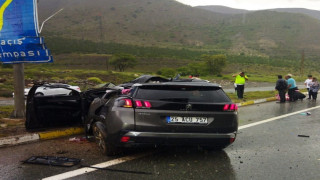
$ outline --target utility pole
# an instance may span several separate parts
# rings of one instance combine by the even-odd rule
[[[24,75],[24,64],[22,63],[18,63],[20,64],[15,64],[13,65],[14,69],[14,111],[13,111],[11,116],[14,118],[24,118],[25,116],[25,109],[24,90],[25,86]]]
[[[99,49],[101,50],[99,50],[101,54],[103,52],[103,48],[102,50],[103,46],[104,39],[102,38],[104,38],[103,33],[103,27],[102,20],[102,16],[100,13],[98,16],[99,20],[99,24],[100,36],[100,48]]]
[[[304,55],[304,50],[302,50],[301,56],[300,69],[300,76],[303,76],[304,70],[304,59],[305,53]]]
[[[103,27],[102,18],[102,14],[99,14],[99,22],[100,38],[99,53],[102,53],[103,51],[103,46],[104,48],[103,44],[104,40]],[[105,60],[106,66],[106,70],[110,69],[109,68],[109,59],[110,58],[106,57],[106,62]]]

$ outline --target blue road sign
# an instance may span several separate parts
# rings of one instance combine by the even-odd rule
[[[1,47],[0,56],[0,61],[4,63],[38,63],[53,62],[50,52],[45,45],[42,37],[39,37],[38,23],[37,12],[37,4],[36,0],[0,0],[0,43]]]

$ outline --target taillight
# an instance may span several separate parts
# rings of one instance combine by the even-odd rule
[[[136,107],[142,107],[142,102],[140,101],[135,101]]]
[[[148,101],[135,100],[134,103],[135,101],[136,108],[151,108],[151,103]]]
[[[235,104],[231,104],[230,106],[230,110],[234,111],[238,110],[238,106]]]
[[[130,137],[126,136],[121,137],[121,140],[119,141],[124,142],[128,142],[130,139]]]
[[[223,111],[237,111],[238,110],[238,106],[235,104],[225,104],[223,108]]]
[[[233,143],[234,142],[236,138],[235,137],[231,137],[233,138],[230,138],[230,143]]]
[[[229,110],[229,104],[226,104],[223,109],[223,111],[225,111]]]
[[[138,108],[151,108],[152,106],[150,102],[148,101],[142,101],[140,100],[132,101],[131,99],[121,99],[119,105],[121,107],[132,108],[133,106],[133,101],[134,103],[135,107]]]
[[[151,103],[148,101],[144,101],[144,104],[146,108],[151,108]]]
[[[122,99],[123,103],[124,104],[121,104],[122,107],[131,108],[133,107],[131,99]]]

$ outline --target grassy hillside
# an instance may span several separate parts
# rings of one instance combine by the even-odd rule
[[[39,2],[40,22],[57,10],[64,7],[64,10],[45,24],[42,35],[46,37],[49,47],[53,47],[53,53],[60,53],[64,51],[82,52],[86,49],[93,49],[91,44],[98,43],[96,51],[105,53],[109,46],[113,44],[121,44],[135,46],[139,49],[155,48],[162,54],[163,49],[179,50],[184,49],[203,52],[223,52],[227,54],[268,57],[275,58],[300,59],[302,50],[305,50],[305,57],[316,60],[320,55],[320,21],[306,15],[268,11],[259,11],[240,15],[226,15],[184,5],[172,0],[102,0],[48,0]],[[75,45],[65,47],[58,44],[72,44],[74,39],[79,42]],[[189,59],[195,58],[187,55]]]
[[[198,8],[214,12],[219,13],[232,15],[233,14],[244,14],[249,13],[254,11],[245,10],[241,9],[237,9],[231,8],[224,6],[213,5],[209,5],[207,6],[196,6],[196,8]]]
[[[223,32],[228,32],[228,37],[233,38],[233,45],[230,50],[233,52],[239,52],[251,55],[257,55],[269,57],[282,57],[292,59],[300,59],[301,57],[302,50],[305,50],[305,53],[308,58],[312,58],[314,56],[320,56],[320,45],[319,47],[320,39],[319,33],[320,27],[320,21],[310,18],[305,15],[298,14],[282,13],[266,11],[261,11],[248,14],[241,17],[237,16],[234,16],[225,22],[226,26],[223,26]]]
[[[73,38],[87,40],[91,40],[97,42],[113,42],[127,44],[131,44],[143,46],[173,47],[177,45],[196,46],[200,46],[208,42],[215,41],[216,37],[212,39],[208,39],[208,29],[212,29],[217,24],[222,16],[208,12],[204,10],[200,10],[187,6],[185,6],[172,0],[116,0],[71,0],[67,1],[63,0],[47,0],[39,3],[39,12],[42,20],[54,11],[49,9],[57,10],[61,7],[65,7],[63,11],[47,23],[43,33],[47,36],[57,35],[67,38]],[[51,5],[52,2],[56,2],[53,9]]]

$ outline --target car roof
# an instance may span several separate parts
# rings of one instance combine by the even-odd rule
[[[207,82],[202,81],[190,82],[179,82],[173,81],[171,82],[155,83],[138,83],[133,85],[136,86],[165,86],[163,85],[172,86],[198,86],[215,87],[220,88],[222,87],[218,84]]]
[[[61,88],[69,87],[71,85],[59,83],[50,83],[48,84],[43,84],[44,87]]]

